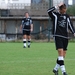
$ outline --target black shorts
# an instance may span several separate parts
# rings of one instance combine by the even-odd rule
[[[55,41],[56,49],[57,50],[62,48],[63,50],[67,50],[68,43],[68,39],[60,37],[55,37]]]
[[[30,31],[23,30],[23,35],[27,35],[30,36]]]

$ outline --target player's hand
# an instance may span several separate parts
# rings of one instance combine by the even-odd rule
[[[55,7],[56,9],[60,9],[58,8],[65,3],[62,2],[56,6]]]
[[[61,2],[58,6],[59,7],[63,5],[65,3]]]
[[[22,32],[22,30],[20,29],[21,34]]]
[[[33,30],[31,27],[30,31],[32,32]]]
[[[20,27],[20,31],[22,34],[22,24]]]
[[[74,32],[74,36],[75,38],[75,34]]]

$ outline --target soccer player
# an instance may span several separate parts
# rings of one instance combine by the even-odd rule
[[[30,34],[33,30],[33,23],[31,18],[30,17],[28,11],[27,13],[26,11],[25,16],[22,20],[22,25],[21,23],[20,29],[22,30],[23,34],[23,40],[24,46],[22,47],[26,48],[27,46],[26,45],[26,41],[28,41],[28,48],[30,48],[31,37]]]
[[[48,13],[51,18],[53,22],[53,34],[55,41],[56,49],[58,52],[58,56],[55,67],[54,66],[53,73],[56,75],[58,75],[58,72],[59,66],[61,70],[63,75],[67,75],[64,62],[64,58],[66,54],[68,43],[68,29],[70,29],[70,30],[74,35],[75,37],[75,30],[70,19],[69,15],[66,14],[66,9],[67,11],[66,5],[63,3],[61,3],[57,6],[53,7],[49,9],[48,8]],[[59,11],[56,11],[57,8]]]

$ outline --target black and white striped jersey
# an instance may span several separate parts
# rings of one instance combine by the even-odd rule
[[[22,29],[28,31],[30,31],[31,27],[32,22],[33,23],[31,18],[30,17],[28,18],[24,17],[22,20]]]
[[[59,12],[55,12],[53,11],[57,8],[53,7],[47,10],[50,17],[51,17],[53,24],[53,36],[63,37],[64,38],[68,38],[68,29],[70,29],[70,30],[74,35],[75,31],[75,30],[69,16],[65,13],[66,14],[60,14]]]

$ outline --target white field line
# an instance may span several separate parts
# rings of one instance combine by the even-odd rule
[[[13,61],[15,60],[8,61],[4,60],[6,61],[0,61],[0,64],[4,64],[13,63],[27,63],[27,62],[31,63],[29,62],[34,63],[39,62],[37,63],[44,62],[53,62],[54,61],[55,62],[57,60],[53,59],[26,59],[24,60],[20,61],[22,60],[17,60]],[[65,59],[65,61],[75,61],[75,59]]]

